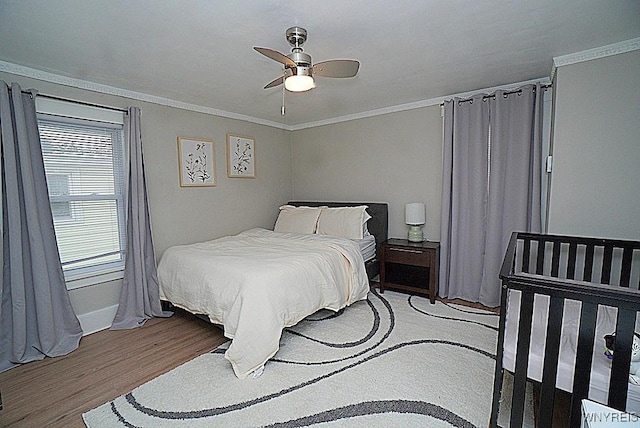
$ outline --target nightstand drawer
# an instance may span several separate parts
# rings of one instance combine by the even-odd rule
[[[406,248],[391,246],[387,246],[385,249],[385,262],[396,263],[427,267],[430,266],[430,252],[426,250],[410,248]]]

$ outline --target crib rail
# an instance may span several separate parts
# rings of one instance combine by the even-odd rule
[[[548,235],[513,232],[504,258],[500,276],[502,283],[502,298],[490,427],[496,426],[502,392],[504,336],[506,321],[506,309],[509,290],[519,290],[521,294],[513,390],[511,400],[510,426],[521,426],[523,420],[534,297],[537,293],[550,298],[540,396],[536,419],[538,427],[551,427],[553,416],[563,311],[565,299],[581,301],[581,309],[570,412],[570,427],[580,427],[580,400],[588,397],[598,305],[604,305],[618,308],[616,328],[616,351],[613,358],[607,405],[619,410],[626,410],[628,376],[636,314],[640,309],[640,242],[556,235]]]

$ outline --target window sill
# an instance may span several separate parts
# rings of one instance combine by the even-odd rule
[[[103,270],[99,272],[94,272],[76,275],[66,275],[65,279],[67,290],[71,290],[108,282],[122,279],[124,275],[124,271],[123,267],[118,267],[111,270]]]

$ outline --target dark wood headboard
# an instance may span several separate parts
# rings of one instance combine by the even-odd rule
[[[380,248],[382,243],[388,239],[388,203],[358,202],[332,202],[310,201],[293,201],[288,204],[295,206],[307,206],[316,207],[320,206],[335,207],[343,207],[364,205],[368,206],[367,211],[371,217],[367,224],[368,230],[376,238],[376,257],[366,264],[367,272],[370,280],[379,273]]]

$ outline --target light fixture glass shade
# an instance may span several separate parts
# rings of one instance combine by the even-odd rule
[[[408,225],[424,225],[426,221],[425,207],[425,203],[408,203],[405,207],[405,223]]]
[[[292,92],[301,92],[309,90],[315,87],[314,80],[312,76],[304,75],[293,75],[286,78],[284,84],[286,89]]]

